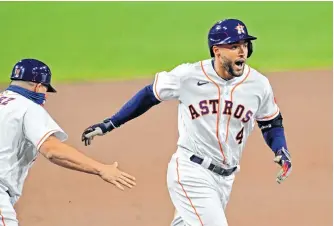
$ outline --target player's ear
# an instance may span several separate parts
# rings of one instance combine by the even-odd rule
[[[32,83],[34,88],[33,87],[34,92],[38,92],[39,88],[38,84],[39,85],[40,84],[34,83]]]
[[[214,47],[213,45],[212,50],[215,56],[220,57],[220,51],[219,47],[215,46]]]
[[[38,83],[35,88],[35,93],[36,91],[39,92],[45,93],[47,91],[47,87],[45,87],[42,83]]]

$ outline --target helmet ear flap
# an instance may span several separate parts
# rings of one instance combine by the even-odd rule
[[[252,55],[253,51],[253,45],[251,41],[248,41],[248,53],[247,58],[248,58]]]

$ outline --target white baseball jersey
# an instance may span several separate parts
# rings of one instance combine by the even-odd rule
[[[183,64],[175,68],[169,72],[164,71],[156,74],[153,86],[155,97],[162,101],[175,99],[179,101],[178,112],[178,125],[179,135],[178,146],[186,149],[202,157],[207,156],[213,159],[213,163],[227,167],[238,166],[241,158],[242,152],[248,137],[253,129],[255,124],[255,120],[269,120],[275,118],[280,112],[275,100],[271,85],[266,77],[257,71],[247,65],[242,76],[229,80],[225,80],[218,76],[214,69],[210,59],[191,64]]]
[[[62,142],[67,139],[67,135],[57,124],[43,107],[26,98],[23,96],[11,91],[5,91],[0,94],[0,177],[0,187],[3,190],[9,190],[10,194],[16,196],[21,196],[24,182],[30,168],[33,164],[38,155],[38,151],[44,141],[52,134],[59,138]]]

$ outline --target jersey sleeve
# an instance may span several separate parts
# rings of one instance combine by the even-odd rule
[[[276,102],[275,96],[274,95],[273,90],[268,80],[266,80],[266,82],[264,86],[264,93],[262,98],[261,99],[260,106],[255,116],[255,119],[258,121],[267,121],[275,118],[279,113],[279,108]]]
[[[59,140],[63,142],[63,141],[67,140],[68,136],[59,126],[52,118],[44,108],[38,105],[31,105],[27,110],[24,116],[23,124],[23,128],[25,135],[26,139],[28,139],[38,150],[45,140],[51,135],[56,136]]]
[[[179,99],[180,95],[181,84],[183,79],[185,75],[187,64],[184,64],[179,66],[168,72],[165,71],[157,73],[155,76],[155,79],[153,85],[153,92],[156,98],[160,101],[164,101],[168,100]]]

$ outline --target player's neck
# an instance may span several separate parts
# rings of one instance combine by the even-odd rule
[[[220,77],[225,80],[229,80],[233,78],[234,78],[221,64],[221,62],[215,58],[213,62],[213,67],[216,72],[218,75]]]
[[[19,94],[29,99],[37,104],[42,105],[46,102],[45,101],[46,98],[44,93],[38,93],[22,87],[20,86],[15,85],[11,84],[6,90],[8,90]]]
[[[29,91],[34,91],[34,87],[33,87],[32,83],[31,83],[24,81],[13,81],[9,84],[11,85],[20,87]]]

